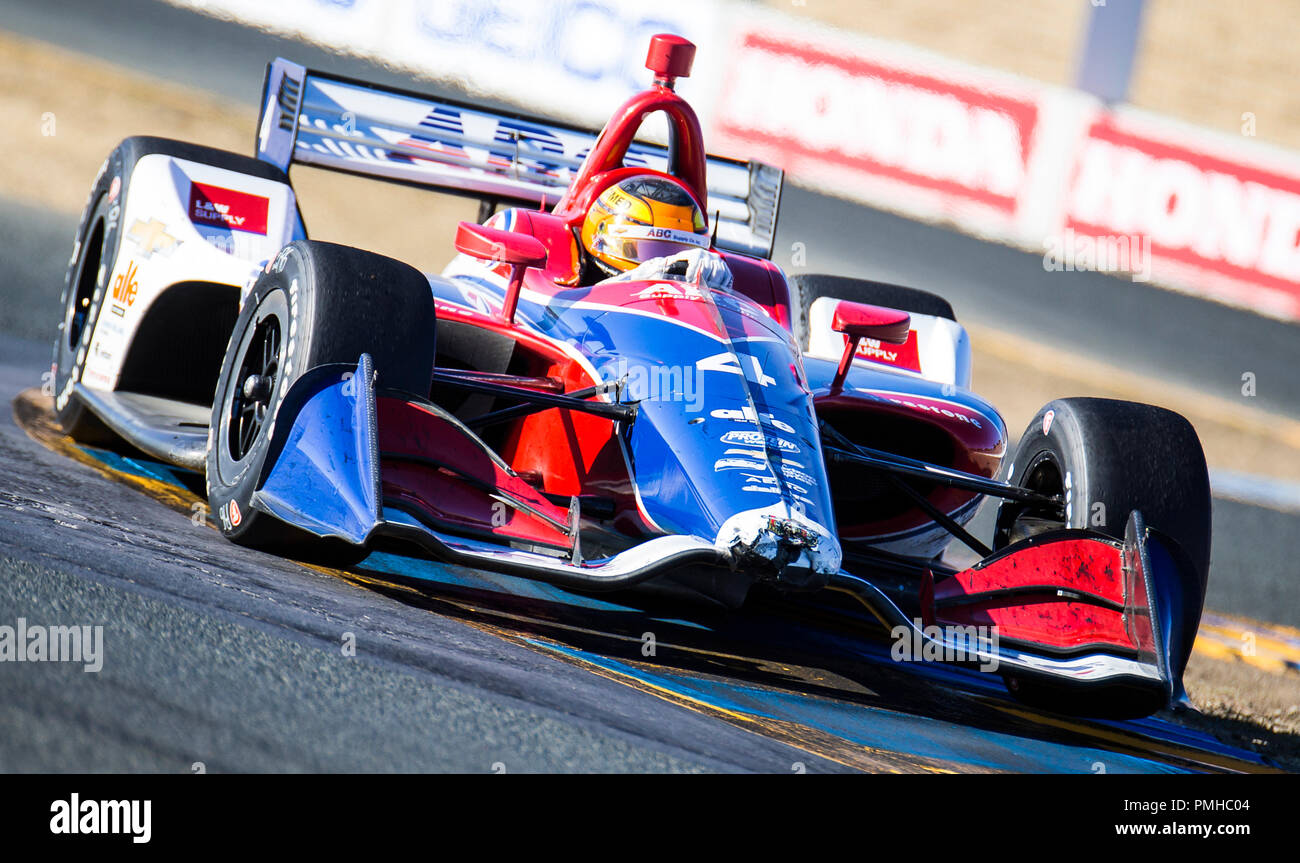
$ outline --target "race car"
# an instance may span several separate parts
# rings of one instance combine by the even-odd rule
[[[582,591],[644,590],[738,609],[755,589],[791,600],[848,595],[927,657],[995,670],[1018,697],[1089,715],[1143,715],[1182,701],[1182,679],[1204,600],[1210,553],[1210,494],[1204,457],[1194,430],[1182,417],[1157,407],[1098,399],[1057,399],[1041,409],[1013,450],[999,412],[971,391],[970,344],[948,301],[920,290],[838,275],[786,275],[771,259],[784,177],[774,166],[707,155],[698,118],[674,87],[691,70],[695,46],[665,33],[650,39],[651,86],[627,100],[598,135],[574,126],[331,76],[279,58],[268,64],[254,158],[158,137],[126,138],[105,161],[91,191],[69,266],[52,370],[57,418],[70,437],[92,444],[113,441],[204,476],[210,510],[223,535],[242,545],[354,564],[378,545]],[[309,240],[287,170],[298,163],[478,198],[480,220],[458,224],[453,262],[439,275],[364,250]],[[967,528],[986,500],[998,501],[996,532],[987,544]],[[667,126],[666,146],[640,138],[650,120]],[[970,567],[952,563],[954,540],[979,557]]]

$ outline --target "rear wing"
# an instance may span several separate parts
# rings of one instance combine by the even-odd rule
[[[535,206],[555,203],[565,191],[596,139],[596,132],[554,121],[501,112],[316,72],[278,57],[268,65],[256,146],[256,156],[287,171],[292,162],[365,175],[471,196],[493,205],[501,203]],[[711,156],[707,160],[708,205],[718,248],[764,258],[771,257],[784,172],[764,164]],[[668,149],[636,141],[629,150],[624,164],[667,171]]]

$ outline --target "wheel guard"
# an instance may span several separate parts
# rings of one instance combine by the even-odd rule
[[[445,411],[413,397],[378,397],[373,386],[374,372],[369,355],[363,355],[356,366],[340,364],[316,367],[296,382],[277,411],[266,471],[253,500],[254,507],[317,535],[338,537],[355,544],[364,544],[383,520],[384,508],[394,508],[439,529],[550,548],[573,555],[576,536],[576,507],[560,508],[512,472],[482,441]]]
[[[319,536],[338,537],[355,544],[364,544],[379,520],[381,496],[378,441],[371,358],[364,353],[357,365],[335,364],[316,367],[299,378],[285,395],[272,418],[271,441],[259,486],[252,498],[252,505],[280,520]]]

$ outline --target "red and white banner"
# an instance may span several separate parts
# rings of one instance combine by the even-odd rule
[[[1099,111],[1084,133],[1073,156],[1069,188],[1063,204],[1062,226],[1087,237],[1139,236],[1147,243],[1152,260],[1152,279],[1280,317],[1300,319],[1300,158],[1272,155],[1238,141],[1229,150],[1217,136],[1133,114]]]
[[[763,160],[784,167],[793,181],[917,218],[947,222],[963,231],[1041,253],[1050,249],[1102,270],[1096,251],[1117,247],[1133,254],[1119,272],[1286,319],[1300,320],[1300,156],[1129,110],[1110,111],[1088,95],[946,60],[905,46],[845,34],[776,12],[738,18],[709,136],[709,148]]]
[[[709,144],[720,151],[741,153],[780,165],[796,180],[927,216],[992,220],[986,227],[1004,235],[1015,224],[1023,198],[1029,193],[1030,153],[1040,115],[1036,94],[980,81],[960,80],[923,61],[906,64],[860,47],[811,40],[815,35],[762,24],[742,28],[735,36]]]
[[[1035,98],[1003,94],[863,55],[849,55],[763,29],[751,29],[738,36],[720,99],[711,145],[729,151],[764,155],[801,179],[830,173],[855,185],[909,187],[934,197],[945,210],[956,211],[971,203],[1003,216],[1013,216],[1025,191],[1030,147],[1039,113]]]

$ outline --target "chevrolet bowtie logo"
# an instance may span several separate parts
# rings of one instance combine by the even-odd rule
[[[155,252],[165,256],[169,256],[178,244],[177,239],[165,232],[165,224],[155,219],[151,219],[147,223],[138,219],[133,222],[126,235],[130,240],[140,247],[145,258],[150,258]]]

